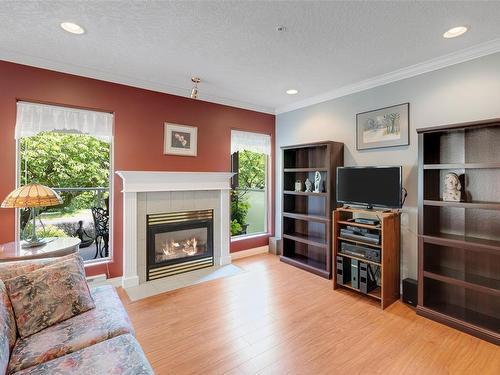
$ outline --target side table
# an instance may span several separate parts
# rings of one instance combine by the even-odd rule
[[[21,241],[9,242],[11,243],[0,244],[0,262],[32,259],[41,258],[58,257],[70,254],[78,251],[81,241],[79,238],[67,237],[58,237],[41,246],[29,248],[21,248]]]

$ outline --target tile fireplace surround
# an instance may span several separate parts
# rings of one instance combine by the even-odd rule
[[[229,226],[230,220],[230,179],[234,173],[216,172],[160,172],[138,171],[116,171],[123,181],[123,266],[122,287],[129,288],[146,282],[146,215],[193,210],[213,210],[213,234],[214,268],[231,263]],[[163,279],[167,282],[169,278],[175,278],[171,276]]]

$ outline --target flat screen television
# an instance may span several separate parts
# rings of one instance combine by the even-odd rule
[[[379,207],[396,209],[402,207],[402,166],[388,166],[386,167],[341,167],[337,168],[337,185],[336,190],[338,203],[363,206],[367,208]]]

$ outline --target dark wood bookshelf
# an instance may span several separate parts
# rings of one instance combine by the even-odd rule
[[[424,277],[428,277],[437,280],[461,286],[467,288],[496,296],[500,296],[500,280],[486,277],[470,273],[466,273],[465,271],[442,266],[430,267],[430,271],[424,270]]]
[[[399,212],[368,210],[344,208],[338,208],[333,213],[332,237],[334,238],[333,249],[333,260],[339,256],[350,259],[354,259],[371,265],[379,271],[378,287],[366,294],[353,287],[351,282],[339,283],[336,278],[337,268],[337,263],[334,261],[333,282],[333,289],[345,288],[356,291],[357,293],[378,299],[380,302],[380,307],[384,309],[399,299],[400,293],[400,216]],[[340,237],[340,230],[347,226],[355,226],[379,232],[381,238],[380,245],[376,245],[372,243],[360,240],[356,240]],[[376,262],[360,257],[347,254],[341,252],[341,246],[342,242],[354,243],[366,247],[370,247],[376,249],[380,249],[381,254],[381,258],[380,262]],[[360,224],[352,222],[354,217],[371,218],[376,218],[381,221],[379,225],[374,225]]]
[[[326,141],[322,142],[282,147],[283,164],[282,217],[282,235],[283,239],[281,261],[300,268],[326,278],[330,278],[332,274],[332,259],[331,255],[332,241],[330,230],[332,209],[336,208],[336,168],[343,165],[343,144],[338,142]],[[305,192],[305,181],[308,177],[314,187],[314,175],[317,170],[322,176],[322,188],[319,193]],[[299,179],[302,183],[302,191],[295,191],[295,183]]]
[[[499,345],[500,339],[500,162],[500,119],[493,119],[421,129],[417,130],[419,139],[419,184],[418,201],[419,211],[418,230],[419,234],[418,295],[417,313]],[[444,175],[449,172],[460,174],[465,188],[463,202],[442,201]]]
[[[420,237],[423,239],[424,243],[433,243],[438,245],[461,248],[471,251],[488,252],[495,254],[500,254],[500,240],[492,240],[468,236],[445,233],[440,233],[433,235],[421,235]]]
[[[325,268],[324,262],[313,259],[307,256],[296,253],[285,256],[281,256],[280,259],[283,262],[289,264],[320,276],[325,278],[329,278],[329,272]]]
[[[293,218],[294,219],[306,221],[312,221],[325,222],[329,221],[329,218],[325,216],[312,215],[302,214],[287,212],[283,212],[283,217]]]
[[[284,173],[289,173],[308,172],[317,172],[315,171],[324,172],[328,172],[328,169],[323,167],[319,167],[317,168],[311,167],[313,168],[284,168]]]
[[[311,235],[305,235],[301,233],[293,233],[295,232],[288,234],[283,234],[283,238],[288,238],[292,240],[319,247],[327,247],[327,243],[325,242],[325,238],[323,237]]]
[[[447,169],[451,170],[456,169],[493,169],[500,168],[500,163],[496,162],[487,162],[485,163],[468,163],[446,164],[426,164],[422,167],[425,169]]]
[[[327,196],[327,193],[325,192],[313,193],[315,192],[307,192],[299,191],[301,192],[293,191],[284,191],[283,194],[291,195],[310,196]]]
[[[484,209],[489,210],[500,210],[500,202],[482,202],[478,201],[460,202],[455,202],[439,200],[424,200],[424,205],[427,206],[452,207],[463,208]]]

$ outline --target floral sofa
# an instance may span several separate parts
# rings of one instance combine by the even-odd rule
[[[53,325],[25,338],[19,336],[12,305],[2,278],[2,270],[11,267],[8,263],[0,263],[0,374],[49,374],[53,375],[72,374],[98,375],[105,374],[128,374],[133,375],[154,374],[140,346],[134,337],[134,332],[127,314],[113,286],[102,286],[91,290],[95,308]],[[36,267],[54,260],[23,261],[24,264],[32,264]]]

